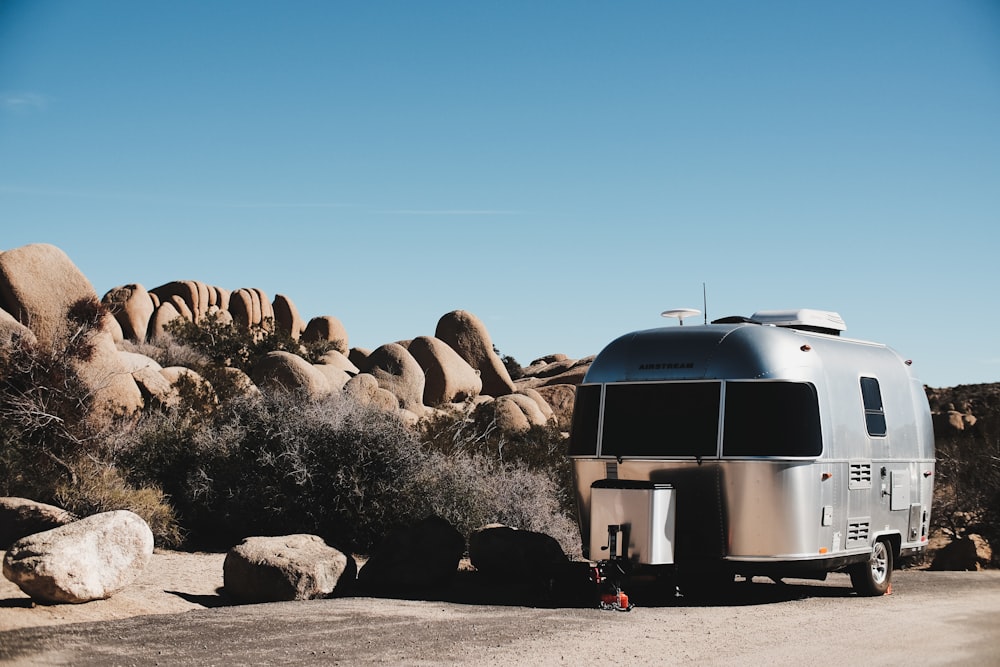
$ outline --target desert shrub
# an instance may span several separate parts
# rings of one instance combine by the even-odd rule
[[[512,380],[516,380],[524,377],[524,371],[522,367],[516,359],[509,355],[502,355],[495,345],[492,350],[499,356],[504,366]]]
[[[146,419],[136,428],[130,443],[119,446],[119,460],[146,484],[159,483],[175,504],[193,545],[228,546],[245,536],[305,532],[318,534],[331,543],[363,553],[384,535],[388,526],[414,519],[413,508],[399,502],[398,483],[413,476],[421,457],[415,436],[394,415],[360,405],[339,394],[322,401],[309,401],[300,393],[278,391],[231,400],[209,423],[178,413],[166,413]]]
[[[53,496],[55,504],[81,517],[116,510],[130,510],[144,519],[152,531],[156,545],[174,548],[183,542],[181,530],[173,509],[161,491],[155,487],[136,488],[128,483],[117,468],[90,457],[83,457],[72,463],[73,476],[56,485]]]
[[[79,516],[117,509],[130,509],[146,519],[159,543],[169,547],[179,541],[178,527],[169,505],[157,488],[144,488],[128,485],[107,458],[103,443],[110,433],[128,430],[128,421],[121,419],[98,422],[90,418],[91,396],[76,374],[74,361],[88,358],[91,352],[89,335],[107,314],[96,301],[84,300],[71,307],[65,336],[46,348],[15,338],[0,353],[0,494],[20,496],[58,505]]]
[[[408,502],[425,514],[435,514],[447,520],[467,537],[478,528],[491,523],[499,523],[520,529],[546,533],[556,539],[568,555],[581,554],[580,536],[576,524],[561,506],[559,489],[551,477],[542,471],[532,470],[522,464],[504,463],[478,453],[457,452],[447,455],[440,452],[430,452],[424,459],[417,473],[403,490]]]
[[[182,318],[175,319],[167,325],[167,332],[176,343],[183,345],[208,358],[209,362],[218,366],[231,366],[250,374],[257,362],[268,353],[274,351],[287,351],[301,356],[311,363],[317,363],[322,355],[338,346],[338,341],[316,341],[302,344],[287,334],[276,329],[272,320],[268,318],[261,324],[246,327],[231,321],[227,321],[217,315],[208,315],[196,323]],[[199,370],[208,364],[199,363],[188,366]]]
[[[525,433],[507,433],[498,429],[490,409],[479,409],[472,413],[442,413],[432,419],[424,420],[421,426],[421,440],[428,451],[453,456],[464,454],[475,454],[500,464],[512,464],[544,475],[552,480],[560,508],[571,515],[574,511],[574,504],[572,470],[566,438],[556,425],[533,426]]]
[[[994,544],[1000,544],[1000,435],[986,428],[951,434],[936,441],[937,457],[934,506],[932,520],[934,527],[956,538],[975,533],[982,535]]]

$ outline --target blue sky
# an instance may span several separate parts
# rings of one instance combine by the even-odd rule
[[[852,337],[885,342],[913,361],[917,376],[934,387],[1000,381],[1000,269],[1000,3],[984,1],[702,2],[259,2],[0,0],[0,249],[47,241],[63,248],[99,291],[135,281],[151,288],[172,280],[200,280],[229,289],[252,287],[289,296],[305,318],[331,314],[344,322],[352,346],[367,347],[433,333],[440,315],[462,308],[482,318],[499,350],[525,364],[547,353],[589,356],[626,331],[668,325],[659,312],[674,307],[701,308],[706,285],[709,318],[780,308],[818,308],[840,312]]]

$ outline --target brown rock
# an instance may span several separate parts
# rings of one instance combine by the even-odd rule
[[[31,244],[0,253],[0,307],[21,323],[30,328],[41,346],[51,347],[63,339],[69,332],[69,313],[75,304],[82,301],[97,302],[97,296],[93,286],[61,249],[49,244]]]
[[[240,288],[231,293],[229,299],[228,310],[233,318],[233,322],[245,328],[249,329],[254,323],[255,312],[254,309],[254,294],[251,290]],[[259,324],[259,302],[258,304],[257,321]]]
[[[576,389],[575,385],[567,384],[556,384],[541,386],[535,389],[549,405],[552,410],[556,423],[565,429],[571,425]]]
[[[544,414],[533,399],[523,394],[510,394],[496,399],[489,407],[493,410],[497,428],[501,431],[507,433],[522,433],[528,431],[533,426],[543,425],[547,422]]]
[[[87,352],[71,359],[70,364],[80,382],[88,389],[91,401],[91,409],[88,417],[96,424],[102,423],[106,418],[124,414],[131,414],[143,408],[142,395],[130,371],[123,363],[113,339],[107,332],[96,329],[83,333]]]
[[[147,333],[149,340],[154,341],[164,340],[168,335],[166,326],[172,321],[181,316],[174,305],[168,301],[159,305],[154,311]]]
[[[306,326],[302,334],[301,339],[303,343],[325,342],[335,343],[334,349],[344,354],[348,354],[348,334],[341,321],[332,316],[313,317]]]
[[[317,399],[330,394],[332,389],[326,376],[300,356],[284,351],[272,351],[260,360],[251,371],[251,377],[256,385],[261,388],[278,388],[295,391],[301,390],[311,399]]]
[[[10,349],[15,345],[23,343],[33,346],[37,344],[37,339],[32,331],[27,327],[19,322],[12,316],[4,310],[0,309],[0,350],[5,350]]]
[[[154,306],[149,294],[141,284],[129,284],[111,289],[102,297],[102,304],[106,306],[121,326],[123,334],[126,338],[135,342],[144,342],[149,322],[154,310]]]
[[[202,308],[202,292],[198,284],[194,281],[173,281],[149,290],[150,294],[155,294],[161,304],[171,300],[180,314],[190,321],[197,321],[207,309],[207,303]],[[204,297],[207,299],[207,292]]]
[[[0,551],[6,550],[15,542],[29,535],[49,530],[66,524],[76,520],[75,516],[59,507],[34,501],[29,499],[14,497],[0,497]]]
[[[513,393],[515,389],[514,384],[501,359],[494,350],[492,341],[485,326],[475,315],[463,310],[457,310],[444,315],[437,324],[435,336],[449,345],[473,368],[479,371],[482,382],[482,393],[496,397]]]
[[[334,593],[343,578],[352,579],[356,570],[353,559],[327,544],[319,536],[302,534],[273,537],[248,537],[228,551],[223,568],[225,592],[241,603],[257,603],[327,598]]]
[[[376,378],[380,387],[387,390],[397,397],[399,406],[418,415],[423,413],[424,373],[420,366],[409,352],[399,344],[391,343],[377,348],[366,360],[367,366],[360,369]]]
[[[411,340],[408,350],[424,372],[425,380],[423,403],[428,406],[438,406],[443,404],[459,402],[477,395],[482,391],[482,382],[477,371],[470,366],[457,352],[442,340],[432,337],[422,336]]]
[[[549,405],[544,397],[537,390],[530,388],[523,388],[516,391],[514,395],[522,394],[532,399],[537,405],[546,422],[555,421],[555,416],[553,410]]]
[[[343,391],[350,398],[360,404],[370,406],[387,411],[394,411],[399,409],[399,399],[391,392],[379,386],[379,382],[372,374],[360,373],[349,380],[344,386]]]
[[[408,590],[434,588],[448,584],[457,573],[459,563],[465,551],[465,539],[450,523],[439,517],[431,516],[413,525],[395,529],[376,547],[368,560],[359,572],[358,581],[361,586],[376,590]]]
[[[152,531],[141,517],[127,510],[119,510],[90,516],[47,531],[30,535],[14,543],[4,557],[3,574],[34,600],[46,603],[79,603],[108,598],[137,579],[151,558],[154,544]]]
[[[345,372],[351,376],[357,375],[361,371],[350,359],[340,352],[335,350],[330,350],[321,356],[319,362],[320,364],[332,366]]]
[[[293,301],[287,296],[277,293],[271,307],[272,307],[276,330],[289,336],[294,340],[299,340],[301,335],[305,328],[306,324],[300,315]]]

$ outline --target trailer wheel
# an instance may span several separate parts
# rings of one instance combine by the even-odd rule
[[[893,556],[890,544],[885,539],[880,539],[873,544],[871,553],[868,561],[852,566],[849,571],[853,587],[858,594],[864,596],[883,596],[890,587],[893,567]]]

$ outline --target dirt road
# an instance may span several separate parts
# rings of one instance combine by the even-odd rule
[[[586,608],[549,608],[509,604],[473,604],[451,594],[447,600],[404,600],[358,597],[314,601],[206,608],[180,613],[141,616],[111,621],[26,628],[0,633],[0,663],[23,665],[297,665],[381,663],[415,665],[493,664],[499,665],[603,664],[796,665],[1000,664],[1000,572],[954,573],[897,570],[892,595],[878,598],[856,598],[845,575],[831,575],[825,583],[795,581],[781,586],[759,579],[725,602],[698,606],[681,598],[640,600],[630,613]],[[210,605],[210,595],[200,601]]]

